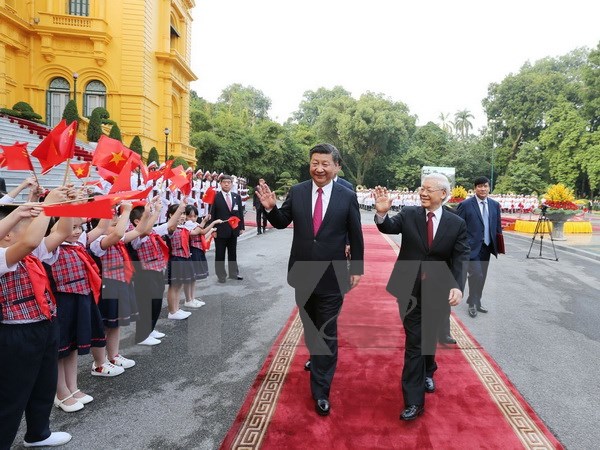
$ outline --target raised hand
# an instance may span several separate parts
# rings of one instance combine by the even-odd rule
[[[276,194],[270,190],[269,186],[265,182],[265,184],[261,186],[257,186],[256,190],[256,194],[259,200],[265,209],[269,210],[273,209],[276,205]]]
[[[67,196],[69,192],[70,188],[65,186],[59,186],[49,192],[44,201],[45,204],[47,205],[55,203],[62,203],[67,201]]]
[[[392,199],[389,194],[387,188],[379,186],[377,186],[374,191],[375,201],[375,208],[378,214],[386,214],[390,209],[392,205]]]

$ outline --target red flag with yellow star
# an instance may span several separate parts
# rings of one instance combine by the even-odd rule
[[[131,191],[132,185],[131,187],[132,159],[128,159],[123,167],[121,171],[116,178],[108,194],[117,193],[123,191]]]
[[[34,170],[32,164],[27,148],[27,143],[21,143],[15,142],[15,144],[11,146],[0,146],[4,150],[5,166],[8,170]]]
[[[187,195],[184,191],[190,192],[189,186],[190,180],[187,175],[185,170],[182,165],[178,166],[178,167],[171,169],[171,176],[167,178],[173,183],[168,187],[174,190],[176,186],[181,192]]]
[[[90,162],[86,162],[84,163],[72,163],[71,162],[70,167],[77,178],[82,179],[82,178],[86,178],[88,177],[90,173],[91,164]]]
[[[42,168],[43,175],[48,172],[57,165],[68,159],[73,158],[76,139],[77,122],[75,121],[67,126],[64,118],[59,124],[55,126],[36,148],[31,154],[38,159]]]
[[[103,135],[99,141],[93,156],[92,164],[99,168],[116,175],[120,173],[131,155],[132,151],[126,147],[119,141]]]

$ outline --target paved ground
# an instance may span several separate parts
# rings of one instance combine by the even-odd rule
[[[292,230],[271,230],[261,237],[252,230],[239,242],[239,260],[244,281],[218,284],[214,275],[198,284],[198,292],[207,303],[186,321],[160,320],[157,328],[168,335],[161,345],[151,348],[136,346],[132,339],[132,327],[124,329],[122,353],[137,360],[138,365],[115,379],[98,379],[89,375],[90,357],[80,357],[80,387],[97,398],[82,411],[70,415],[54,409],[52,415],[52,429],[72,432],[74,439],[65,449],[146,448],[217,448],[232,422],[273,341],[283,326],[293,307],[292,292],[284,280]],[[568,448],[597,448],[600,440],[600,332],[600,261],[557,248],[559,261],[525,259],[532,238],[507,235],[508,254],[492,262],[484,300],[491,313],[472,319],[467,316],[464,304],[455,309],[458,316],[501,367],[546,423]],[[372,213],[364,212],[363,223],[372,224]],[[213,251],[207,255],[212,268]],[[568,240],[563,245],[578,248]],[[22,430],[16,441],[22,440]]]

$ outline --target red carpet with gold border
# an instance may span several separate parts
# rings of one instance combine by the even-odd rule
[[[339,360],[330,396],[331,414],[327,417],[320,417],[315,413],[309,385],[309,373],[302,369],[308,355],[302,337],[302,326],[296,309],[292,314],[271,350],[221,447],[239,449],[323,448],[336,449],[409,449],[438,448],[442,449],[503,448],[549,449],[562,447],[488,354],[481,347],[457,318],[452,318],[452,333],[458,342],[457,346],[439,348],[436,357],[439,368],[435,375],[436,393],[427,394],[424,415],[412,422],[399,421],[399,415],[403,407],[400,382],[404,347],[404,336],[395,299],[384,290],[399,249],[395,243],[372,226],[364,226],[366,272],[359,286],[346,296],[338,324],[339,344]]]

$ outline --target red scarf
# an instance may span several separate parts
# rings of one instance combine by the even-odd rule
[[[190,256],[190,232],[188,229],[184,228],[180,228],[181,232],[181,241],[183,250],[187,258],[191,257]]]
[[[119,241],[115,246],[117,250],[121,253],[123,259],[125,276],[126,282],[130,283],[134,273],[134,268],[130,258],[130,256],[123,241]]]
[[[89,284],[95,301],[98,305],[102,283],[98,266],[93,259],[83,247],[79,245],[69,245],[61,247],[63,251],[74,251],[82,262],[84,266]]]
[[[45,317],[50,320],[52,315],[51,313],[50,306],[45,296],[46,292],[48,293],[52,302],[57,304],[51,291],[50,284],[47,274],[40,260],[32,255],[27,255],[22,261],[25,266],[31,282],[37,304],[40,310]]]
[[[156,250],[162,254],[165,262],[169,261],[169,249],[167,245],[163,239],[159,235],[155,233],[151,233],[148,237],[149,237],[153,244]]]

